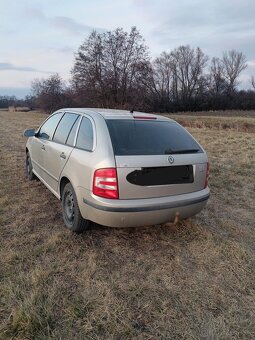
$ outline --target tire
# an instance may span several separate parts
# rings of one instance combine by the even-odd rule
[[[36,179],[36,177],[32,170],[33,170],[32,164],[29,152],[27,152],[26,155],[26,172],[28,179],[32,181],[32,180]]]
[[[80,233],[84,231],[89,228],[90,224],[90,221],[83,219],[80,212],[75,192],[71,184],[72,183],[67,183],[64,188],[63,191],[61,199],[62,199],[62,205],[63,217],[65,225],[69,230],[78,233]]]

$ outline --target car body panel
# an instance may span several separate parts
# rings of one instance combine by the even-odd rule
[[[119,227],[132,227],[166,223],[167,222],[173,222],[177,214],[182,219],[192,216],[202,210],[205,206],[209,197],[210,192],[209,187],[199,191],[186,194],[147,199],[121,200],[113,200],[101,198],[94,195],[88,190],[82,187],[77,187],[76,192],[81,213],[84,217],[97,223],[108,226]]]
[[[119,193],[120,199],[147,198],[175,195],[202,190],[205,182],[207,158],[203,152],[199,154],[185,155],[173,155],[174,159],[174,164],[169,164],[168,159],[169,155],[138,156],[115,156],[118,175]],[[194,182],[192,183],[147,186],[141,186],[132,184],[127,181],[127,175],[133,171],[149,167],[170,167],[188,164],[193,166],[193,170]]]
[[[32,165],[37,174],[42,178],[44,178],[44,170],[45,158],[44,156],[45,152],[44,147],[45,141],[41,139],[34,137],[30,137],[28,140],[27,146],[30,152],[31,157]]]
[[[67,163],[71,153],[73,149],[73,147],[50,141],[46,141],[45,145],[44,158],[44,178],[47,184],[55,191],[59,191],[59,179],[61,176],[62,171]]]
[[[79,149],[75,147],[72,152],[68,161],[65,166],[61,175],[61,177],[65,177],[69,179],[73,186],[76,191],[76,187],[82,186],[91,191],[92,187],[94,171],[100,168],[111,168],[116,166],[115,160],[111,143],[109,134],[104,120],[101,116],[92,118],[88,113],[86,116],[93,120],[94,138],[93,152]],[[97,126],[97,131],[95,127],[95,126]],[[98,130],[101,133],[97,133]]]

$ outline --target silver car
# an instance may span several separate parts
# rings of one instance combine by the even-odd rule
[[[209,171],[207,155],[199,143],[181,126],[175,121],[159,115],[119,110],[103,109],[60,109],[52,114],[36,131],[32,129],[24,131],[24,135],[28,137],[26,148],[26,164],[27,174],[29,179],[39,178],[54,195],[62,201],[64,223],[68,229],[77,232],[87,229],[91,221],[100,224],[113,227],[125,227],[161,224],[187,218],[201,211],[206,204],[209,197],[208,179]]]

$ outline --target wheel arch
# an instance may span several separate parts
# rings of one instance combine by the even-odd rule
[[[64,188],[67,183],[71,183],[72,184],[69,178],[65,176],[63,176],[60,181],[59,186],[60,200],[62,200],[62,196],[63,190]]]

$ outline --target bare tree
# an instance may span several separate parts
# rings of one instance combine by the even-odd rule
[[[175,106],[184,108],[191,103],[191,102],[201,91],[205,83],[202,79],[205,66],[208,59],[204,54],[200,48],[194,49],[190,48],[190,46],[181,46],[169,53],[164,52],[152,62],[153,74],[152,88],[159,103],[164,105],[165,108],[169,108]]]
[[[103,101],[105,97],[104,91],[105,85],[103,81],[103,49],[102,36],[94,30],[90,35],[85,41],[79,48],[75,58],[74,66],[71,72],[73,73],[72,81],[74,89],[78,102],[82,104],[86,104],[91,105],[95,100],[95,96],[99,97],[103,97]]]
[[[31,90],[32,94],[35,98],[36,106],[40,108],[46,112],[50,113],[57,109],[62,107],[66,103],[65,90],[65,85],[59,74],[55,74],[46,79],[35,79],[32,83]]]
[[[158,95],[169,100],[171,95],[172,87],[173,65],[172,61],[172,57],[170,53],[162,52],[160,56],[154,60],[153,65],[153,67],[154,83],[153,83],[155,91]]]
[[[85,96],[92,98],[92,103],[95,105],[123,107],[129,104],[138,93],[142,84],[138,82],[141,78],[139,74],[141,66],[148,63],[148,57],[147,48],[142,37],[134,26],[129,33],[120,28],[106,33],[101,33],[93,32],[85,42],[80,47],[76,56],[74,67],[72,71],[73,77],[73,83],[77,90]]]
[[[229,91],[229,92],[233,93],[236,89],[239,83],[238,82],[238,78],[241,72],[247,67],[245,55],[241,52],[237,52],[236,50],[231,50],[223,53],[223,56],[221,61],[223,69],[223,73],[224,77],[228,83]]]
[[[130,96],[135,95],[138,87],[139,72],[142,64],[146,64],[148,60],[147,50],[142,37],[135,27],[133,27],[129,34],[120,29],[118,29],[113,32],[108,32],[107,37],[105,42],[106,48],[105,50],[106,60],[108,64],[107,67],[110,83],[112,86],[112,92],[115,103],[119,103],[121,106],[130,101]]]
[[[199,80],[202,75],[207,62],[208,58],[203,52],[200,48],[193,49],[188,46],[180,46],[171,53],[172,58],[173,82],[173,86],[174,92],[179,92],[178,93],[178,99],[182,101],[185,106],[188,102],[198,94],[199,86]],[[175,93],[174,96],[177,96],[177,94]]]
[[[172,70],[171,57],[170,53],[163,52],[162,54],[151,63],[143,64],[142,67],[143,72],[140,72],[141,77],[140,82],[144,84],[144,88],[146,92],[144,95],[151,104],[154,110],[154,106],[159,107],[164,110],[168,112],[171,95]]]
[[[19,100],[14,96],[0,95],[0,108],[8,108],[10,106],[14,106],[19,105],[20,100]]]
[[[212,85],[211,87],[214,93],[219,94],[221,94],[225,92],[227,88],[227,82],[224,76],[224,66],[222,62],[219,58],[213,57],[211,61],[210,72],[211,79]]]
[[[251,84],[254,90],[255,90],[255,77],[253,76],[251,76]]]

